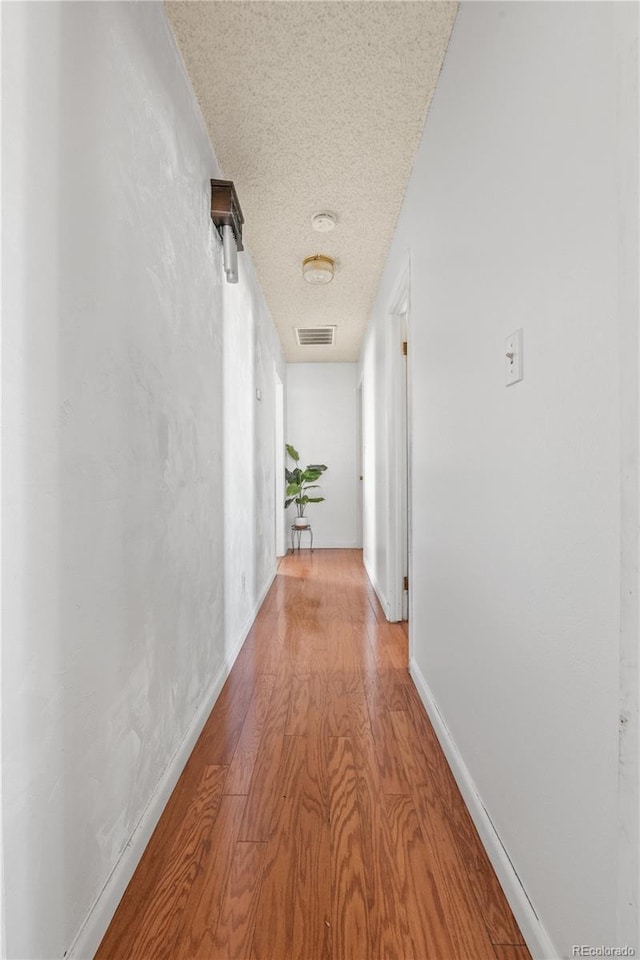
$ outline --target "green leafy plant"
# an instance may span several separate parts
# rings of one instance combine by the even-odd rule
[[[295,502],[298,518],[304,517],[307,504],[322,502],[325,498],[321,496],[309,496],[308,491],[319,487],[316,482],[327,469],[327,465],[319,464],[308,464],[305,469],[299,468],[300,455],[292,445],[286,444],[287,454],[296,465],[292,471],[285,467],[285,474],[287,483],[286,492],[285,508]]]

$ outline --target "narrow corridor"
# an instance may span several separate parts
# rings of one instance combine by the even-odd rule
[[[286,557],[98,952],[96,960],[223,960],[379,960],[531,960],[471,821],[407,670],[406,634],[401,625],[386,622],[364,570],[360,550],[303,551]]]

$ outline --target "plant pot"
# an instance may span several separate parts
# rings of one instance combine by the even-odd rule
[[[303,516],[304,517],[298,517],[294,518],[294,526],[297,528],[305,528],[309,526],[310,522],[308,518]]]

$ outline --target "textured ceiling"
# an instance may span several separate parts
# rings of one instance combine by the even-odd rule
[[[427,113],[444,57],[457,7],[455,3],[420,0],[352,0],[334,3],[323,0],[180,0],[166,3],[168,15],[202,109],[224,178],[234,180],[245,219],[244,240],[254,263],[288,361],[356,361]],[[336,258],[334,280],[327,285],[310,285],[302,279],[301,261],[316,252]],[[335,346],[298,347],[295,326],[338,325]],[[338,222],[331,233],[318,233],[311,228],[312,214],[326,210],[335,214]]]

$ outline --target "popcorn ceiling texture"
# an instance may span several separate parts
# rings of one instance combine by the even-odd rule
[[[244,214],[246,242],[289,361],[356,361],[430,103],[437,81],[458,6],[453,2],[279,2],[169,2],[165,6],[213,141],[224,177],[235,181]],[[337,259],[333,283],[318,288],[302,281],[302,259],[319,251]],[[336,323],[338,327],[335,347],[298,347],[293,328]],[[325,209],[338,214],[333,232],[320,235],[311,229],[311,215]]]

